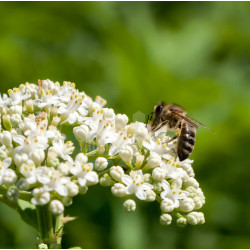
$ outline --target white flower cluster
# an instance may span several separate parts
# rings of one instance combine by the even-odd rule
[[[8,91],[8,94],[0,95],[0,186],[16,191],[7,192],[18,199],[18,192],[25,191],[32,193],[31,203],[38,205],[48,204],[53,214],[61,214],[64,210],[64,206],[72,204],[72,197],[86,192],[89,186],[99,183],[103,186],[110,186],[113,195],[125,198],[124,207],[127,212],[133,212],[136,208],[136,204],[132,197],[149,202],[159,201],[162,214],[159,221],[165,226],[171,223],[173,215],[177,217],[177,224],[182,226],[188,223],[193,225],[204,223],[204,214],[195,211],[200,209],[205,202],[203,193],[194,177],[194,172],[191,165],[193,161],[188,159],[181,162],[176,156],[176,140],[168,144],[164,143],[170,138],[164,133],[154,133],[143,123],[137,122],[128,124],[128,116],[121,114],[115,114],[113,109],[103,108],[107,101],[98,96],[94,101],[84,93],[76,89],[74,83],[66,82],[61,85],[48,80],[38,81],[38,85],[26,83]],[[63,131],[70,126],[79,145],[74,145],[72,141],[68,141]]]

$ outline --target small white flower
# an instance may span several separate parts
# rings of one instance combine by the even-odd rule
[[[201,212],[193,212],[189,213],[186,217],[187,221],[188,224],[195,225],[200,224],[204,224],[205,222],[204,214]]]
[[[116,181],[122,181],[122,178],[124,174],[124,171],[122,167],[118,166],[112,166],[110,170],[110,174],[112,178]]]
[[[53,214],[58,215],[64,212],[64,206],[61,201],[57,200],[52,200],[50,203],[50,207],[49,205],[50,210]]]
[[[195,205],[194,201],[192,200],[194,199],[189,198],[185,198],[182,200],[180,200],[179,209],[184,212],[190,212],[194,209]]]
[[[115,118],[116,129],[118,130],[123,129],[128,122],[128,117],[124,114],[117,114]]]
[[[160,221],[161,225],[166,226],[171,224],[172,220],[172,216],[170,214],[166,213],[162,214],[160,217]]]
[[[175,206],[173,200],[169,199],[170,198],[166,198],[162,200],[161,205],[161,209],[163,213],[165,213],[172,212],[175,208]]]
[[[136,156],[136,169],[139,169],[143,163],[145,158],[145,156],[140,154],[139,152]]]
[[[145,201],[150,202],[151,202],[155,201],[156,197],[156,193],[152,190],[147,190],[145,191],[146,197]]]
[[[164,179],[166,174],[164,170],[165,169],[163,169],[159,167],[155,168],[154,168],[152,172],[152,178],[156,181],[160,182]]]
[[[48,203],[49,203],[50,199],[50,193],[46,190],[43,188],[35,188],[32,193],[33,194],[33,198],[31,199],[31,203],[35,205],[44,205]]]
[[[130,199],[126,200],[123,204],[123,206],[126,212],[130,212],[128,213],[132,212],[136,210],[136,204],[134,200]]]
[[[64,160],[68,160],[71,161],[71,157],[68,155],[73,153],[75,147],[74,147],[72,142],[70,141],[66,141],[68,142],[64,143],[63,139],[59,139],[58,141],[53,141],[53,146],[56,150],[58,155]]]
[[[80,185],[81,186],[90,185],[94,185],[98,183],[98,176],[96,172],[92,171],[93,169],[93,163],[83,163],[79,160],[76,159],[75,162],[75,166],[72,166],[70,170],[72,174],[76,176]]]
[[[162,161],[161,167],[165,172],[165,177],[168,178],[177,179],[175,180],[181,179],[185,179],[187,177],[187,173],[181,168],[177,166],[179,165],[177,164],[171,160],[169,160],[168,163],[164,163],[166,162]]]
[[[94,165],[96,170],[98,171],[102,171],[107,168],[108,164],[108,162],[106,158],[102,157],[98,157],[95,161],[95,164]]]
[[[111,190],[113,195],[119,197],[123,197],[127,194],[126,189],[126,188],[123,184],[119,183],[115,183],[112,187]]]
[[[113,133],[113,135],[112,146],[110,147],[109,154],[110,155],[112,156],[117,154],[122,148],[123,150],[126,145],[130,145],[133,141],[133,140],[130,135],[129,137],[127,134],[127,131],[125,130],[121,131],[117,132],[119,133]]]
[[[153,189],[153,187],[151,184],[147,183],[144,182],[144,177],[141,169],[137,171],[130,171],[130,175],[123,175],[122,178],[122,182],[127,185],[127,194],[132,194],[134,193],[137,197],[138,199],[145,200],[147,197],[145,191],[148,190]]]
[[[129,146],[125,146],[124,148],[119,151],[119,155],[124,162],[126,163],[130,163],[133,156],[133,149]]]
[[[44,186],[48,191],[52,191],[52,190],[56,191],[59,195],[63,196],[67,196],[68,195],[68,191],[64,184],[68,183],[70,181],[69,177],[65,177],[61,172],[57,170],[52,167],[48,168],[49,167],[38,167],[36,170],[37,175],[37,179],[40,183],[44,184]]]
[[[162,186],[164,190],[161,194],[161,198],[164,199],[168,198],[172,200],[174,203],[174,205],[176,208],[179,207],[179,200],[184,198],[188,196],[188,192],[186,191],[181,190],[181,186],[180,182],[175,181],[170,185],[168,181],[164,180],[162,182]]]

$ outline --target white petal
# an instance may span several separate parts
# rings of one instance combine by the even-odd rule
[[[128,175],[123,175],[122,178],[122,182],[127,185],[129,185],[133,183],[133,182],[132,178]]]
[[[146,199],[146,195],[144,191],[143,190],[139,190],[135,193],[137,197],[137,198],[141,200],[145,200]]]
[[[86,178],[78,178],[78,181],[81,186],[85,186],[86,184]]]
[[[60,185],[56,187],[55,190],[59,195],[63,196],[67,196],[68,195],[68,191],[66,187],[62,185]]]

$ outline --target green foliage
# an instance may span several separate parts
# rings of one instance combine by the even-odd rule
[[[185,107],[189,114],[216,131],[216,135],[203,128],[198,130],[195,149],[191,157],[194,161],[195,172],[206,197],[206,204],[203,210],[206,217],[205,225],[194,227],[179,228],[175,226],[163,227],[159,224],[159,211],[151,204],[139,204],[135,213],[127,214],[123,211],[122,201],[112,196],[109,189],[105,190],[93,186],[86,195],[75,199],[74,205],[65,212],[79,219],[66,224],[63,244],[65,248],[76,245],[86,248],[250,248],[249,190],[250,164],[249,150],[250,128],[250,86],[249,82],[250,50],[250,6],[248,2],[208,2],[204,3],[190,2],[48,2],[0,2],[0,63],[1,85],[0,89],[2,93],[26,81],[35,82],[39,79],[49,78],[54,81],[68,80],[76,83],[78,88],[93,97],[100,95],[108,101],[108,107],[113,107],[116,113],[126,113],[132,122],[134,113],[139,111],[147,115],[159,101],[163,100],[169,103],[176,103]],[[17,214],[0,202],[0,248],[34,248],[35,231],[23,223]]]

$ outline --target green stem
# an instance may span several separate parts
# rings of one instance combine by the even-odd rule
[[[55,227],[55,231],[57,244],[61,245],[61,243],[63,232],[64,223],[63,222],[64,215],[63,213],[59,215],[56,218]]]
[[[48,205],[44,205],[42,206],[36,206],[37,215],[38,223],[38,227],[41,239],[45,244],[50,245],[53,243],[57,243],[56,242],[53,230],[52,216],[50,211]]]
[[[87,155],[85,156],[90,157],[94,155],[97,153],[97,149],[94,150],[90,152],[84,154]]]

